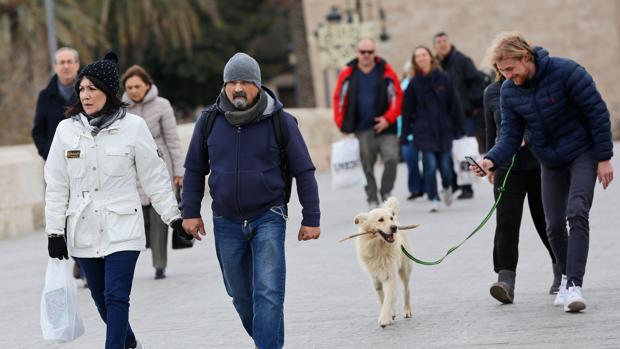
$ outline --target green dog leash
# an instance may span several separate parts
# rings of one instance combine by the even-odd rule
[[[481,229],[488,221],[490,219],[501,199],[510,173],[514,164],[515,159],[516,155],[512,157],[511,163],[504,179],[501,186],[498,188],[499,194],[497,199],[488,213],[483,220],[463,241],[449,249],[444,256],[437,260],[433,261],[425,261],[417,258],[407,251],[405,247],[401,243],[401,249],[404,254],[410,259],[415,262],[422,265],[436,265],[440,263],[449,255],[456,250],[461,246]]]

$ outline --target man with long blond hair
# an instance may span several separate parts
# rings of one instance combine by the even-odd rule
[[[588,253],[589,237],[589,211],[592,204],[594,188],[597,177],[605,190],[613,179],[613,170],[610,160],[613,155],[609,112],[590,75],[581,65],[567,58],[550,57],[548,51],[541,47],[531,47],[521,34],[516,32],[506,32],[498,35],[488,51],[487,59],[507,81],[502,85],[501,92],[502,127],[496,143],[481,162],[482,169],[492,171],[506,163],[519,148],[523,138],[541,163],[542,181],[542,194],[548,237],[563,276],[560,288],[553,305],[563,305],[566,312],[579,312],[587,306],[581,291]],[[483,171],[472,168],[479,176],[483,176]],[[565,227],[568,221],[570,234]]]

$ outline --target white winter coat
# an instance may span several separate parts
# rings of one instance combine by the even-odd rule
[[[58,125],[45,166],[46,194],[45,218],[47,234],[62,234],[67,223],[67,245],[70,256],[87,258],[101,257],[120,251],[145,249],[145,231],[140,200],[136,185],[138,177],[145,192],[150,198],[153,206],[166,224],[181,216],[171,187],[169,175],[164,162],[158,155],[157,147],[144,120],[128,112],[125,117],[117,121],[94,137],[81,121],[72,118],[64,120]]]

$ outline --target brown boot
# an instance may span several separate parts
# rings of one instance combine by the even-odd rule
[[[498,281],[491,286],[490,291],[492,297],[504,304],[508,304],[513,303],[514,298],[515,272],[508,270],[501,270],[498,274]]]

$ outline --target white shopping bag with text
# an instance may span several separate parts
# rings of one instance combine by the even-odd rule
[[[464,156],[469,156],[479,163],[482,158],[478,151],[478,143],[475,137],[463,137],[453,141],[452,148],[452,154],[454,170],[457,176],[457,185],[467,185],[475,182],[479,182],[479,177],[469,170],[469,165]]]
[[[69,270],[70,264],[69,260],[62,260],[50,258],[48,262],[45,278],[45,285],[42,293],[40,309],[40,321],[43,338],[47,340],[55,340],[66,342],[74,340],[81,336],[85,331],[83,320],[78,314],[77,303],[77,286]]]
[[[331,153],[331,164],[332,186],[332,190],[340,189],[357,186],[366,186],[366,179],[362,167],[359,148],[359,143],[358,138],[348,137],[332,144]]]

